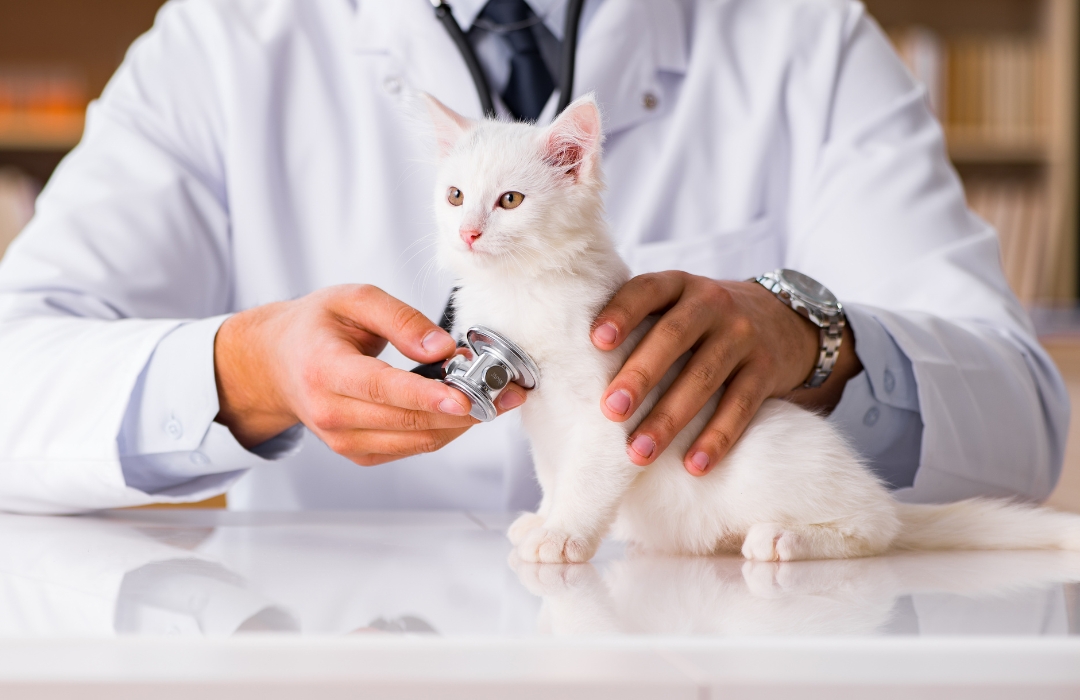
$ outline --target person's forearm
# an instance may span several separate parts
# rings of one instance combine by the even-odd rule
[[[254,308],[234,315],[224,322],[216,335],[214,345],[214,364],[220,411],[214,421],[228,427],[239,443],[249,449],[264,442],[299,422],[298,418],[287,408],[262,350],[268,333],[273,327],[275,318],[284,312],[284,302]]]

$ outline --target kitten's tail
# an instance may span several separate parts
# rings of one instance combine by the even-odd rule
[[[1080,550],[1080,515],[1059,512],[1046,508],[1000,500],[976,498],[953,503],[937,505],[897,504],[897,513],[902,524],[900,533],[892,543],[893,548],[911,550],[953,550],[976,549],[1008,550],[1013,549],[1057,549]]]

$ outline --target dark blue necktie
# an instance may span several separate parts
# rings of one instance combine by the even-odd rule
[[[518,120],[536,121],[554,89],[554,81],[543,60],[532,26],[535,15],[525,0],[490,0],[478,16],[485,21],[506,28],[499,33],[512,52],[510,77],[507,85],[501,96],[506,106]]]

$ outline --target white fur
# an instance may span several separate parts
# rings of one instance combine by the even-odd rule
[[[575,101],[549,128],[491,121],[469,122],[428,96],[427,101],[440,148],[435,204],[441,260],[459,276],[461,287],[455,298],[458,329],[485,324],[517,342],[538,363],[542,379],[522,409],[523,424],[530,437],[543,498],[537,514],[524,514],[509,530],[522,560],[556,563],[588,561],[607,531],[650,550],[701,555],[724,551],[741,552],[747,559],[780,561],[874,555],[895,548],[1080,548],[1080,518],[1033,507],[979,499],[943,506],[910,506],[897,503],[826,420],[785,401],[767,400],[731,452],[705,476],[693,477],[683,469],[683,455],[716,408],[716,396],[647,470],[634,465],[626,455],[627,436],[654,405],[681,367],[676,365],[628,422],[612,423],[600,412],[601,395],[652,322],[643,323],[616,351],[600,352],[589,339],[593,319],[631,274],[614,249],[603,217],[600,114],[591,95]],[[496,204],[507,190],[526,195],[519,207],[507,211]],[[462,190],[464,203],[454,207],[446,198],[450,187]],[[462,229],[482,232],[470,248],[460,234]]]

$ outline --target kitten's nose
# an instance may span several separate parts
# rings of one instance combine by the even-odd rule
[[[461,238],[468,246],[471,249],[476,240],[482,235],[482,232],[476,229],[470,229],[462,228],[459,232]]]

